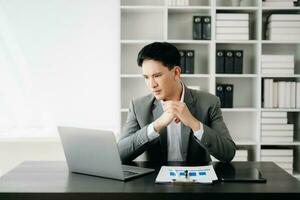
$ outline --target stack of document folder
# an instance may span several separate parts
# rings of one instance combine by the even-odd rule
[[[236,150],[236,152],[235,156],[232,161],[248,161],[248,150],[244,149],[239,149],[241,150]]]
[[[249,14],[247,13],[217,13],[216,16],[216,39],[219,40],[249,40]]]
[[[268,21],[266,32],[266,38],[270,40],[279,40],[284,41],[288,40],[293,41],[298,41],[300,38],[300,14],[273,14],[269,16]]]
[[[295,65],[294,60],[294,55],[275,55],[263,54],[261,58],[261,68],[262,74],[268,74],[266,75],[272,74],[276,74],[276,75],[280,74],[285,75],[293,75],[294,73],[294,69]]]
[[[170,6],[189,6],[190,5],[190,1],[188,0],[167,0],[167,5]]]
[[[294,125],[292,124],[288,124],[287,112],[262,112],[261,123],[261,140],[262,142],[271,143],[278,143],[293,142],[293,135]]]
[[[294,7],[294,3],[298,1],[296,0],[265,0],[262,2],[262,6],[265,7]]]
[[[261,152],[261,161],[271,161],[275,162],[278,166],[287,171],[288,173],[292,174],[293,172],[293,149],[262,149]]]

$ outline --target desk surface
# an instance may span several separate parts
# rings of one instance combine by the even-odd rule
[[[147,162],[137,162],[132,164],[139,166],[154,168],[157,170],[154,173],[125,182],[97,177],[78,174],[70,173],[65,162],[47,161],[26,161],[2,177],[0,179],[0,199],[61,199],[66,198],[77,199],[89,197],[87,199],[112,199],[116,198],[120,199],[124,198],[137,199],[153,199],[157,198],[186,199],[208,198],[237,199],[262,199],[268,197],[275,199],[292,197],[300,199],[300,182],[273,163],[271,162],[232,162],[232,166],[236,168],[244,168],[255,167],[260,170],[263,175],[268,181],[265,183],[227,183],[217,182],[211,185],[200,184],[186,185],[160,184],[155,184],[154,182],[160,168],[159,164]]]

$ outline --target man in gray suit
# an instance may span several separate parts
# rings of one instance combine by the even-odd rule
[[[219,98],[206,92],[189,89],[183,83],[180,78],[180,56],[176,47],[168,43],[155,42],[147,45],[139,52],[137,61],[142,70],[143,75],[147,86],[152,93],[148,95],[135,99],[131,101],[128,115],[126,123],[122,131],[118,145],[121,158],[123,163],[129,162],[146,151],[146,160],[163,162],[172,161],[183,161],[193,163],[206,163],[211,161],[210,154],[221,161],[228,162],[232,160],[235,154],[236,147],[223,120],[221,111]]]

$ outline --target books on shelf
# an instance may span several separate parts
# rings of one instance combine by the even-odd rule
[[[294,3],[292,2],[262,2],[262,6],[265,7],[293,7],[294,5]]]
[[[216,96],[218,96],[220,100],[221,104],[221,108],[233,108],[233,98],[234,86],[231,84],[217,84],[216,87]]]
[[[249,29],[246,27],[229,27],[231,28],[227,27],[216,27],[216,31],[217,35],[222,34],[229,34],[234,32],[236,34],[249,34]]]
[[[235,151],[237,152],[236,153],[235,156],[240,157],[248,157],[248,150],[244,149],[239,149]]]
[[[290,69],[294,70],[294,62],[263,62],[262,65],[262,69],[273,69],[271,68],[278,69]]]
[[[263,124],[287,124],[287,118],[268,118],[262,117],[261,122]]]
[[[262,161],[267,161],[280,162],[289,163],[293,162],[293,156],[262,156]]]
[[[195,56],[195,50],[180,50],[179,48],[180,59],[180,63],[181,73],[184,74],[194,74]]]
[[[194,65],[195,55],[195,51],[193,50],[187,50],[185,56],[185,72],[183,73],[190,74],[194,74]]]
[[[216,53],[216,73],[224,73],[225,71],[224,66],[225,68],[225,57],[224,53],[225,54],[224,50],[217,50]]]
[[[229,73],[229,74],[234,72],[234,52],[229,50],[225,51],[224,52],[224,71],[225,73]]]
[[[296,95],[295,93],[296,97],[296,108],[300,108],[300,82],[297,82],[296,85]]]
[[[295,108],[296,106],[296,82],[289,82],[288,86],[287,84],[288,88],[286,89],[290,89],[290,97],[289,95],[290,101],[287,101],[291,103],[288,105],[286,105],[292,108]]]
[[[273,82],[273,107],[278,107],[278,82]]]
[[[216,20],[222,21],[225,20],[243,21],[249,21],[249,14],[241,13],[217,13],[216,16]]]
[[[262,6],[265,7],[292,7],[294,6],[294,2],[298,0],[270,0],[272,1],[268,0],[266,0],[262,2]]]
[[[238,149],[240,150],[236,150],[236,153],[232,161],[248,161],[248,150],[244,149]]]
[[[287,136],[291,137],[289,136],[293,137],[293,131],[289,130],[262,130],[261,132],[262,136]]]
[[[170,6],[189,6],[190,5],[190,1],[188,0],[167,0],[167,5]]]
[[[300,15],[290,14],[272,14],[269,18],[268,20],[271,21],[300,21]]]
[[[293,142],[293,137],[291,136],[262,136],[261,138],[261,142],[268,143],[288,143]]]
[[[249,40],[249,14],[247,13],[217,13],[216,16],[216,39],[219,40]]]
[[[193,39],[196,40],[210,40],[211,38],[211,16],[193,16]]]
[[[227,20],[221,21],[223,20],[217,20],[216,23],[217,28],[220,27],[247,27],[245,28],[249,27],[249,23],[248,21],[238,20]]]
[[[267,117],[278,118],[276,117],[281,118],[283,118],[287,117],[287,112],[275,111],[276,112],[271,111],[273,112],[269,112],[263,111],[261,115],[263,117]]]
[[[285,131],[293,131],[294,129],[294,125],[292,124],[262,124],[261,127],[262,131],[266,130],[269,131],[267,130],[272,131],[276,130]]]
[[[294,62],[294,55],[277,55],[263,54],[261,58],[262,62]]]
[[[276,81],[276,82],[272,79],[265,78],[263,82],[263,104],[264,108],[299,108],[300,104],[300,83],[291,81]]]
[[[263,100],[264,98],[263,102],[264,108],[272,108],[273,106],[273,79],[264,79],[263,92]]]
[[[280,29],[287,28],[296,28],[300,27],[300,21],[271,21],[270,23],[269,21],[267,28],[276,28]]]
[[[274,74],[279,75],[277,74],[288,75],[293,75],[294,73],[294,55],[262,55],[261,62],[261,70],[262,74]]]
[[[218,40],[249,40],[249,36],[248,33],[243,33],[237,34],[233,33],[227,34],[223,34],[217,33],[216,38]]]
[[[280,34],[300,34],[300,26],[298,29],[298,27],[296,28],[269,28],[266,33],[267,35]]]
[[[242,74],[243,70],[243,50],[226,50],[220,49],[216,51],[216,73],[239,74]]]
[[[270,161],[274,162],[280,167],[290,173],[292,173],[293,169],[293,162],[294,158],[293,149],[261,149],[261,161],[265,161],[269,162]]]
[[[283,113],[288,113],[286,112],[278,112],[273,115],[273,117],[270,113],[272,112],[266,112],[268,114],[264,114],[265,112],[262,112],[261,123],[261,141],[264,142],[276,142],[274,143],[283,142],[293,142],[293,131],[294,125],[292,124],[288,124],[288,121],[287,114],[280,114]]]
[[[263,73],[261,74],[275,74],[288,75],[292,75],[294,74],[294,70],[293,68],[289,69],[285,69],[271,68],[262,68],[261,72]]]
[[[300,38],[300,14],[271,14],[268,18],[267,22],[266,35],[266,39],[273,40],[284,40],[282,41],[288,40],[292,41],[295,40],[299,40]],[[289,3],[294,3],[292,2],[286,2]],[[277,3],[279,2],[275,2],[273,3]],[[274,2],[269,2],[272,3]]]
[[[261,149],[261,155],[264,156],[293,156],[293,149]]]
[[[240,157],[236,156],[231,160],[234,161],[248,161],[248,158],[246,157]]]
[[[203,17],[202,24],[202,39],[205,40],[210,40],[211,38],[211,17],[209,16],[203,16],[202,19]]]
[[[269,35],[268,39],[271,40],[285,40],[296,41],[300,40],[300,36],[297,32],[296,34],[275,34]]]

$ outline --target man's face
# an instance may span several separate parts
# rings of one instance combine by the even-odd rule
[[[180,68],[177,66],[170,70],[161,63],[161,62],[153,60],[144,60],[142,66],[143,75],[147,86],[151,91],[157,100],[168,100],[174,96],[174,92],[176,89],[176,81],[178,81],[179,80]]]

